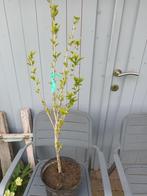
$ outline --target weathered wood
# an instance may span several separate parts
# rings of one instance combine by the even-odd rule
[[[21,108],[21,120],[24,133],[24,134],[31,133],[32,127],[32,121],[31,110],[27,108],[23,108],[22,110]],[[27,153],[28,161],[32,168],[36,167],[35,166],[35,163],[33,153],[33,149],[32,145],[27,148]],[[25,138],[25,144],[27,144],[31,141],[30,140],[29,138]]]
[[[4,175],[9,167],[11,163],[13,155],[12,148],[11,144],[6,143],[2,141],[0,141],[0,158],[2,174]],[[3,133],[8,133],[9,131],[6,117],[6,113],[4,112],[0,112],[0,131],[1,135]]]
[[[27,140],[28,139],[29,140],[30,138],[30,141],[32,137],[33,139],[33,134],[31,133],[19,133],[15,134],[17,133],[12,134],[14,133],[6,134],[8,133],[4,134],[5,133],[1,134],[0,135],[0,141],[9,142],[14,142],[23,141],[24,139]]]

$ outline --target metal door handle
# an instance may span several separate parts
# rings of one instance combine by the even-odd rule
[[[117,70],[114,70],[113,75],[114,76],[118,77],[129,76],[139,76],[139,74],[135,72],[123,72],[119,69],[115,69]]]

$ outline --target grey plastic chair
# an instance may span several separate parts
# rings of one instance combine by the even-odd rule
[[[98,148],[97,146],[92,145],[91,141],[91,137],[92,125],[91,118],[86,113],[75,111],[73,111],[66,117],[64,126],[62,127],[61,141],[63,145],[62,155],[71,157],[79,161],[82,165],[82,182],[78,191],[77,196],[91,196],[91,192],[89,176],[88,169],[91,158],[91,150],[94,149],[99,160],[99,166],[101,171],[102,179],[104,190],[104,196],[112,196],[110,184],[107,172],[107,169],[103,154]],[[48,158],[54,157],[53,141],[53,131],[47,116],[45,112],[41,112],[35,117],[33,129],[34,140],[33,142],[35,158],[37,163],[27,187],[24,194],[26,196],[47,196],[45,188],[40,178],[40,173],[41,167]],[[26,145],[24,148],[19,151],[7,172],[0,185],[0,196],[3,196],[5,188],[12,175],[15,168],[21,158],[27,147]]]
[[[140,196],[147,196],[147,114],[130,114],[124,119],[122,129],[122,133],[120,143],[120,147],[115,151],[114,158],[115,163],[120,179],[123,189],[125,196],[133,196],[131,195]]]

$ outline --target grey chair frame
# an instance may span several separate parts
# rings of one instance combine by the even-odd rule
[[[120,179],[121,183],[125,196],[141,195],[141,193],[137,193],[132,189],[128,176],[125,172],[125,168],[127,168],[128,163],[129,168],[133,168],[135,165],[139,165],[140,168],[141,166],[146,164],[147,166],[147,161],[145,157],[140,162],[140,158],[138,156],[140,152],[146,151],[146,156],[147,154],[147,145],[143,141],[147,135],[147,134],[144,133],[147,132],[147,114],[130,114],[125,117],[124,120],[122,124],[122,130],[120,140],[120,146],[115,149],[114,154],[114,162]],[[129,152],[131,156],[126,163],[126,157],[124,160],[125,152]],[[138,176],[137,172],[136,174],[134,173],[136,180]],[[129,134],[129,140],[125,141],[128,136]],[[136,153],[134,154],[131,155],[131,151]],[[134,131],[133,127],[136,127],[136,130]],[[136,187],[137,183],[133,185]],[[131,162],[130,164],[129,161],[130,158]],[[142,175],[147,175],[147,173],[146,173]],[[140,185],[143,182],[139,182]],[[142,135],[141,130],[141,128],[143,133]],[[147,194],[147,192],[144,194],[143,195]],[[132,156],[133,159],[132,160],[131,159]],[[146,170],[147,172],[147,168],[146,166]],[[134,159],[133,156],[135,155]],[[139,141],[138,139],[139,136]]]
[[[119,178],[121,182],[122,188],[125,196],[133,196],[132,192],[131,191],[129,183],[125,174],[125,172],[123,166],[121,162],[120,155],[120,147],[119,147],[115,150],[114,155],[114,160],[115,164],[119,177]]]
[[[104,191],[104,195],[107,196],[112,196],[111,188],[109,179],[107,169],[107,167],[103,153],[99,150],[99,148],[95,145],[90,144],[89,146],[90,150],[93,149],[95,149],[97,155],[99,160],[99,167],[101,171],[102,180]],[[6,174],[2,180],[0,184],[0,196],[3,196],[4,194],[4,192],[13,174],[14,170],[22,157],[22,156],[26,150],[29,145],[35,145],[34,142],[32,142],[28,144],[21,149],[19,151],[13,161],[8,170]]]

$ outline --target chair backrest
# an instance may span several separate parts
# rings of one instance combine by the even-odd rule
[[[70,153],[64,153],[64,155],[70,154],[71,156],[74,146],[74,149],[78,147],[83,149],[83,146],[88,147],[91,143],[91,138],[92,124],[91,119],[88,114],[78,111],[71,111],[67,116],[65,119],[65,122],[61,130],[60,140],[63,145],[63,149],[65,149],[65,146],[68,146],[66,152],[68,151]],[[34,119],[33,131],[34,139],[34,143],[36,158],[39,159],[43,159],[48,158],[48,155],[53,156],[52,154],[55,154],[51,151],[54,151],[51,146],[53,146],[54,142],[54,134],[52,126],[47,115],[44,111],[37,114]],[[77,149],[73,151],[76,153]],[[66,150],[61,150],[64,151]]]
[[[143,114],[143,113],[141,114],[130,114],[126,116],[124,120],[122,125],[121,144],[121,155],[123,155],[123,158],[125,162],[135,163],[146,162],[147,164],[147,114]],[[146,156],[146,160],[145,158]]]

